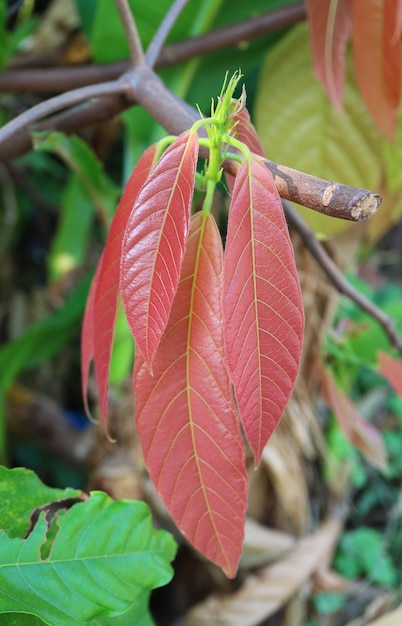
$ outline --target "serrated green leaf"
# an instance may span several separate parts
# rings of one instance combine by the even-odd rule
[[[37,508],[48,503],[69,498],[82,498],[82,492],[74,489],[57,489],[48,487],[42,483],[35,473],[24,468],[18,468],[10,469],[0,466],[0,528],[6,531],[10,538],[18,537],[23,538],[27,533],[30,525],[32,512]]]
[[[40,548],[46,538],[46,523],[42,514],[27,540],[10,539],[4,531],[0,535],[0,550],[2,557],[0,567],[0,612],[20,611],[38,616],[51,626],[75,626],[100,616],[119,616],[136,604],[142,593],[167,583],[172,577],[171,561],[175,554],[175,542],[167,532],[152,529],[150,509],[142,502],[113,501],[104,493],[94,492],[88,501],[75,505],[58,520],[59,531],[52,545],[49,557],[42,561],[39,556]]]
[[[270,50],[260,80],[256,105],[256,126],[268,158],[280,163],[325,179],[374,190],[378,189],[381,173],[381,139],[362,101],[349,70],[345,87],[344,111],[338,111],[329,102],[323,89],[313,73],[307,29],[307,24],[300,24],[294,28]],[[300,208],[300,212],[312,228],[317,232],[334,235],[349,227],[347,222],[328,217],[305,208]]]
[[[114,213],[120,191],[104,172],[103,166],[89,146],[83,140],[76,136],[68,136],[60,131],[33,133],[34,149],[52,152],[60,157],[71,169],[75,173],[92,203],[98,215],[106,226]]]

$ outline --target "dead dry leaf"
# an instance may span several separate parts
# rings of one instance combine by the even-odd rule
[[[329,562],[343,526],[341,518],[330,518],[316,532],[297,542],[295,548],[291,550],[287,557],[276,563],[260,570],[259,575],[249,576],[240,590],[228,596],[220,597],[211,597],[203,603],[196,606],[185,616],[184,622],[185,626],[208,626],[212,624],[216,626],[255,626],[274,613],[284,604],[289,601],[301,587],[320,568],[324,566]]]
[[[240,568],[246,569],[253,567],[258,567],[279,559],[295,545],[295,539],[291,535],[272,529],[258,523],[251,519],[247,518],[245,526],[245,535],[243,545],[243,551],[240,562]]]
[[[385,615],[380,618],[370,622],[368,626],[402,626],[402,604],[397,609]]]

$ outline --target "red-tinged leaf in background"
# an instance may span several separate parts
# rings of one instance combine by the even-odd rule
[[[353,43],[354,60],[357,82],[368,109],[382,132],[389,141],[393,141],[395,136],[398,112],[400,100],[401,66],[401,50],[399,37],[395,37],[400,17],[400,0],[352,0]]]
[[[227,358],[240,414],[244,429],[258,465],[264,447],[279,421],[293,389],[300,362],[304,324],[304,316],[298,277],[295,265],[294,255],[280,199],[271,174],[257,159],[253,159],[250,167],[245,160],[237,173],[230,210],[224,262],[224,317]]]
[[[254,126],[251,121],[248,110],[244,107],[233,116],[236,124],[233,134],[235,138],[242,142],[254,153],[260,156],[264,156],[264,150]],[[235,179],[235,177],[226,173],[225,176],[229,191],[232,195]]]
[[[90,366],[92,360],[94,355],[94,321],[95,317],[94,312],[95,297],[96,291],[98,285],[102,262],[102,255],[99,261],[92,281],[87,299],[83,320],[81,336],[81,374],[82,394],[86,415],[91,419],[91,414],[89,408],[87,394]]]
[[[149,373],[143,355],[136,353],[134,377],[134,389],[136,401],[136,423],[143,450],[145,462],[156,488],[176,524],[191,543],[206,557],[221,567],[230,578],[235,575],[242,548],[246,502],[247,475],[245,469],[245,452],[224,358],[224,343],[222,321],[222,244],[214,217],[198,213],[193,216],[179,285],[167,327],[153,361],[153,378]]]
[[[339,108],[342,106],[345,74],[345,64],[344,60],[346,44],[351,32],[351,11],[350,0],[307,0],[306,3],[314,70],[317,77],[323,85],[332,103]]]
[[[357,410],[351,399],[341,390],[337,386],[330,371],[319,364],[318,371],[321,381],[324,396],[334,415],[344,435],[350,444],[358,448],[367,461],[380,470],[385,470],[387,466],[387,453],[384,443],[378,430],[371,424],[364,420]]]
[[[168,147],[140,192],[128,222],[123,242],[121,262],[121,294],[129,326],[136,342],[150,369],[161,337],[166,327],[179,280],[181,267],[188,233],[190,210],[193,193],[198,153],[198,137],[196,132],[185,131]]]
[[[149,173],[152,168],[156,152],[156,146],[151,146],[142,155],[126,185],[112,222],[104,250],[98,265],[88,298],[82,332],[82,381],[85,400],[90,362],[94,358],[95,370],[99,392],[99,400],[102,422],[106,427],[107,417],[109,381],[109,373],[115,320],[118,301],[120,263],[121,247],[126,224],[137,196]]]
[[[386,353],[380,351],[377,356],[378,364],[380,373],[389,383],[397,394],[402,398],[402,362],[392,357]]]

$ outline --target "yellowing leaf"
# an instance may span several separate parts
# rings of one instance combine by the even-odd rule
[[[310,51],[310,44],[306,25],[302,24],[294,28],[269,51],[259,84],[255,114],[256,127],[264,147],[266,155],[269,159],[323,178],[355,186],[377,190],[381,174],[380,136],[348,71],[346,81],[343,113],[332,106],[321,85],[314,75]],[[300,212],[312,228],[317,232],[334,235],[351,226],[348,222],[328,217],[306,208],[300,208]]]

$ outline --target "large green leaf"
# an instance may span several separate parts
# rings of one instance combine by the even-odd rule
[[[18,537],[23,538],[27,533],[30,526],[32,513],[35,509],[51,502],[75,498],[81,498],[83,492],[73,489],[59,489],[51,488],[43,484],[33,471],[22,468],[10,469],[0,466],[0,528],[6,531],[10,538]]]
[[[152,589],[165,584],[171,579],[172,571],[170,563],[175,554],[175,542],[167,532],[152,529],[150,509],[143,503],[126,501],[113,502],[105,493],[94,492],[89,500],[74,506],[58,519],[59,530],[50,548],[49,556],[45,559],[40,559],[40,550],[46,540],[46,522],[42,513],[33,530],[26,540],[10,539],[4,531],[0,535],[0,612],[7,613],[12,611],[36,615],[52,626],[76,626],[99,616],[116,616],[122,614],[137,603],[143,613],[142,595]]]
[[[283,164],[323,178],[355,186],[377,190],[379,185],[381,173],[381,139],[364,105],[349,70],[345,88],[344,111],[339,111],[332,106],[313,72],[306,23],[295,27],[269,52],[260,81],[256,105],[256,125],[268,158]],[[327,217],[303,207],[300,212],[317,233],[336,234],[348,226],[348,222]]]

